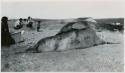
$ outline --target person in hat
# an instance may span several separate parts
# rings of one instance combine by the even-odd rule
[[[8,24],[7,20],[8,22],[8,19],[5,15],[3,18],[2,16],[1,23],[1,45],[4,46],[10,46],[11,44],[15,44],[15,41],[11,36],[9,32]]]

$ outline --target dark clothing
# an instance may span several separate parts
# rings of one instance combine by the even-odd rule
[[[16,29],[21,29],[23,26],[23,22],[21,21],[18,23],[20,24],[13,28]]]
[[[15,29],[20,29],[24,26],[22,25],[17,25],[17,26],[13,28]]]
[[[37,31],[39,31],[40,27],[37,27]]]
[[[32,28],[33,28],[33,22],[29,22],[27,25],[27,27]]]
[[[2,21],[1,26],[2,24],[1,29],[2,27],[1,34],[1,42],[2,40],[1,45],[4,46],[10,46],[11,44],[15,44],[15,41],[11,36],[9,32],[8,25],[7,21]]]
[[[39,31],[40,27],[40,23],[38,23],[37,26],[37,31]]]

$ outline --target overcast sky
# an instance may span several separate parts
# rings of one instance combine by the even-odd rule
[[[55,1],[51,2],[50,1],[46,2],[2,2],[2,16],[8,16],[10,18],[17,18],[24,17],[22,18],[30,16],[34,18],[42,18],[57,19],[70,18],[85,17],[102,18],[107,18],[111,17],[109,18],[115,17],[115,18],[119,17],[123,17],[123,15],[125,11],[122,9],[125,9],[125,7],[124,2],[118,1],[79,1],[75,2],[71,1],[67,2],[62,1],[60,2]]]

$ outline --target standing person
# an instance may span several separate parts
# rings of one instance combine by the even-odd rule
[[[41,21],[38,21],[37,28],[37,32],[39,32],[40,26]]]
[[[9,32],[8,23],[7,24],[8,18],[6,17],[2,17],[1,22],[1,26],[2,24],[1,29],[2,27],[1,32],[1,39],[2,43],[1,41],[2,46],[10,46],[11,44],[15,44],[15,41],[11,36]]]

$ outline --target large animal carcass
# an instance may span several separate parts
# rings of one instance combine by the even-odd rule
[[[81,23],[78,22],[80,21],[76,22],[75,22],[68,24],[62,28],[60,32],[54,36],[47,37],[38,41],[35,45],[31,47],[26,50],[28,52],[36,52],[51,51],[62,51],[72,49],[82,49],[87,47],[91,47],[96,45],[104,43],[104,41],[99,38],[96,34],[96,33],[90,25],[94,25],[92,24],[88,24],[88,22],[87,21],[83,21],[83,23],[79,22]],[[73,25],[76,25],[75,23],[80,24],[80,23],[83,25],[83,28],[77,29],[79,28],[73,28]]]

